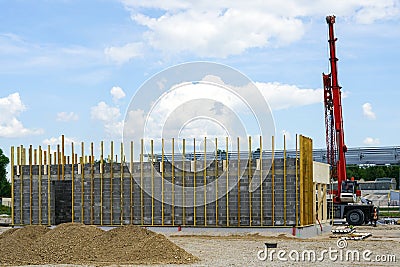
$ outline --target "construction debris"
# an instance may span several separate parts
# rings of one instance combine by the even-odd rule
[[[336,238],[338,238],[346,240],[362,240],[372,236],[372,233],[367,233],[357,232],[355,227],[349,226],[342,226],[331,230],[332,234],[334,234],[329,237]]]

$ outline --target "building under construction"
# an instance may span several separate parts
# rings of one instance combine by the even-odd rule
[[[104,143],[100,144],[101,157],[95,160],[93,143],[90,144],[89,155],[84,154],[85,144],[81,143],[81,155],[75,154],[73,145],[71,156],[65,156],[63,143],[56,152],[48,150],[21,147],[11,148],[12,196],[12,225],[28,225],[35,224],[52,225],[68,222],[79,222],[96,225],[120,225],[127,224],[159,226],[166,226],[259,227],[276,227],[303,226],[314,224],[317,217],[321,220],[327,219],[326,186],[329,175],[329,169],[326,164],[312,162],[312,140],[299,135],[295,157],[288,157],[284,150],[283,157],[278,158],[274,157],[274,144],[271,151],[262,150],[261,137],[258,151],[240,151],[238,138],[238,150],[232,151],[215,149],[215,156],[206,151],[180,154],[175,154],[173,150],[166,153],[163,145],[159,154],[153,154],[153,141],[151,141],[151,153],[144,156],[142,139],[139,160],[133,160],[133,141],[131,144],[130,159],[127,163],[122,143],[120,150],[119,160],[115,160],[113,141],[110,145],[111,156],[104,156]],[[183,139],[183,151],[185,151],[185,143]]]

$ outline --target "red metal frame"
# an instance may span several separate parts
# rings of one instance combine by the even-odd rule
[[[330,62],[331,74],[323,74],[324,92],[325,117],[326,131],[327,155],[327,161],[331,166],[332,170],[331,171],[332,178],[337,179],[338,183],[338,188],[337,193],[334,199],[336,203],[340,203],[341,183],[347,180],[346,169],[346,161],[345,154],[347,148],[344,142],[344,136],[343,121],[341,97],[341,88],[338,82],[336,48],[335,44],[337,40],[334,36],[334,30],[335,16],[327,16],[326,19],[329,29],[329,38]]]

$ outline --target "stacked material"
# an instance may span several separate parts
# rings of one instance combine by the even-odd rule
[[[357,231],[355,227],[339,227],[335,229],[332,229],[332,233],[334,238],[339,237],[340,239],[347,240],[362,240],[371,236],[372,236],[372,233],[367,232],[369,233],[357,232]]]

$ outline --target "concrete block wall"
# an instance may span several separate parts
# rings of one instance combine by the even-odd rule
[[[14,167],[14,182],[14,225],[39,224],[56,224],[67,221],[82,222],[86,224],[107,225],[135,224],[140,225],[254,226],[290,226],[296,224],[296,209],[299,199],[299,182],[296,190],[296,160],[292,158],[285,159],[275,159],[273,172],[269,167],[271,159],[262,160],[262,170],[264,175],[269,171],[262,184],[253,191],[249,193],[249,185],[261,182],[256,160],[252,160],[249,168],[247,160],[229,160],[227,176],[223,161],[210,161],[204,173],[204,162],[200,160],[196,162],[196,174],[189,169],[194,167],[194,163],[177,161],[172,166],[171,162],[164,162],[162,174],[160,169],[161,162],[134,162],[131,174],[127,165],[121,167],[121,163],[85,164],[82,168],[77,164],[64,166],[65,177],[60,177],[60,165],[50,165],[50,175],[43,165],[39,174],[38,166],[19,166],[20,172],[16,170],[18,166]],[[192,187],[196,184],[195,191],[190,194],[179,189],[183,184],[187,187]],[[243,173],[242,177],[238,180],[238,173]],[[202,188],[206,181],[206,193]],[[284,165],[287,167],[284,176]]]

